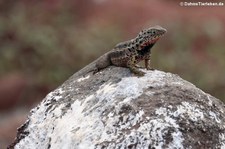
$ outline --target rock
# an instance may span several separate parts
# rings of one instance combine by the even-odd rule
[[[115,67],[111,66],[96,74],[89,73],[82,77],[73,76],[62,85],[54,91],[48,94],[44,100],[35,108],[31,112],[26,123],[19,129],[16,140],[9,148],[24,149],[38,149],[42,148],[55,149],[61,148],[66,149],[103,149],[101,148],[113,149],[128,148],[126,149],[169,148],[197,148],[225,148],[225,105],[219,100],[197,88],[192,84],[182,79],[176,75],[156,70],[154,71],[146,71],[145,77],[136,77],[126,68]]]

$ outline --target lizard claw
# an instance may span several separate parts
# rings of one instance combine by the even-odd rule
[[[139,77],[141,77],[145,75],[145,74],[146,73],[141,71],[135,74]]]

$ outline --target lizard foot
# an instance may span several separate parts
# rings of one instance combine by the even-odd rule
[[[145,72],[141,71],[137,72],[134,74],[138,76],[141,77],[145,75]]]
[[[144,68],[146,67],[142,66],[136,64],[135,67],[138,68]]]
[[[141,71],[134,67],[133,67],[129,69],[131,70],[130,71],[136,75],[140,77],[145,75],[145,72]]]
[[[145,69],[150,70],[154,71],[156,69],[149,67],[151,68],[147,68]]]

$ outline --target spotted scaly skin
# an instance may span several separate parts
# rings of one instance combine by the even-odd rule
[[[155,26],[141,31],[137,36],[137,37],[128,41],[117,44],[113,49],[102,56],[81,70],[77,73],[76,73],[78,76],[83,75],[91,71],[97,72],[107,67],[108,66],[112,65],[120,67],[126,67],[130,69],[130,71],[139,76],[143,76],[145,73],[137,68],[140,68],[137,64],[141,61],[145,60],[145,67],[148,71],[149,70],[151,69],[150,62],[151,53],[151,49],[156,42],[166,33],[166,29],[163,28],[159,26]]]

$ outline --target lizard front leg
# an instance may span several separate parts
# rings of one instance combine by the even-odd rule
[[[127,66],[130,70],[130,71],[139,76],[144,76],[145,73],[144,72],[139,70],[136,66],[136,62],[137,63],[134,55],[132,58],[128,60],[127,65]]]
[[[111,65],[111,61],[109,55],[109,53],[107,53],[105,54],[98,59],[97,59],[95,63],[95,67],[93,71],[93,75],[94,74],[107,67],[110,65]]]
[[[145,59],[145,68],[148,70],[154,70],[151,66],[151,59],[150,61],[151,57],[151,54],[148,54]]]

